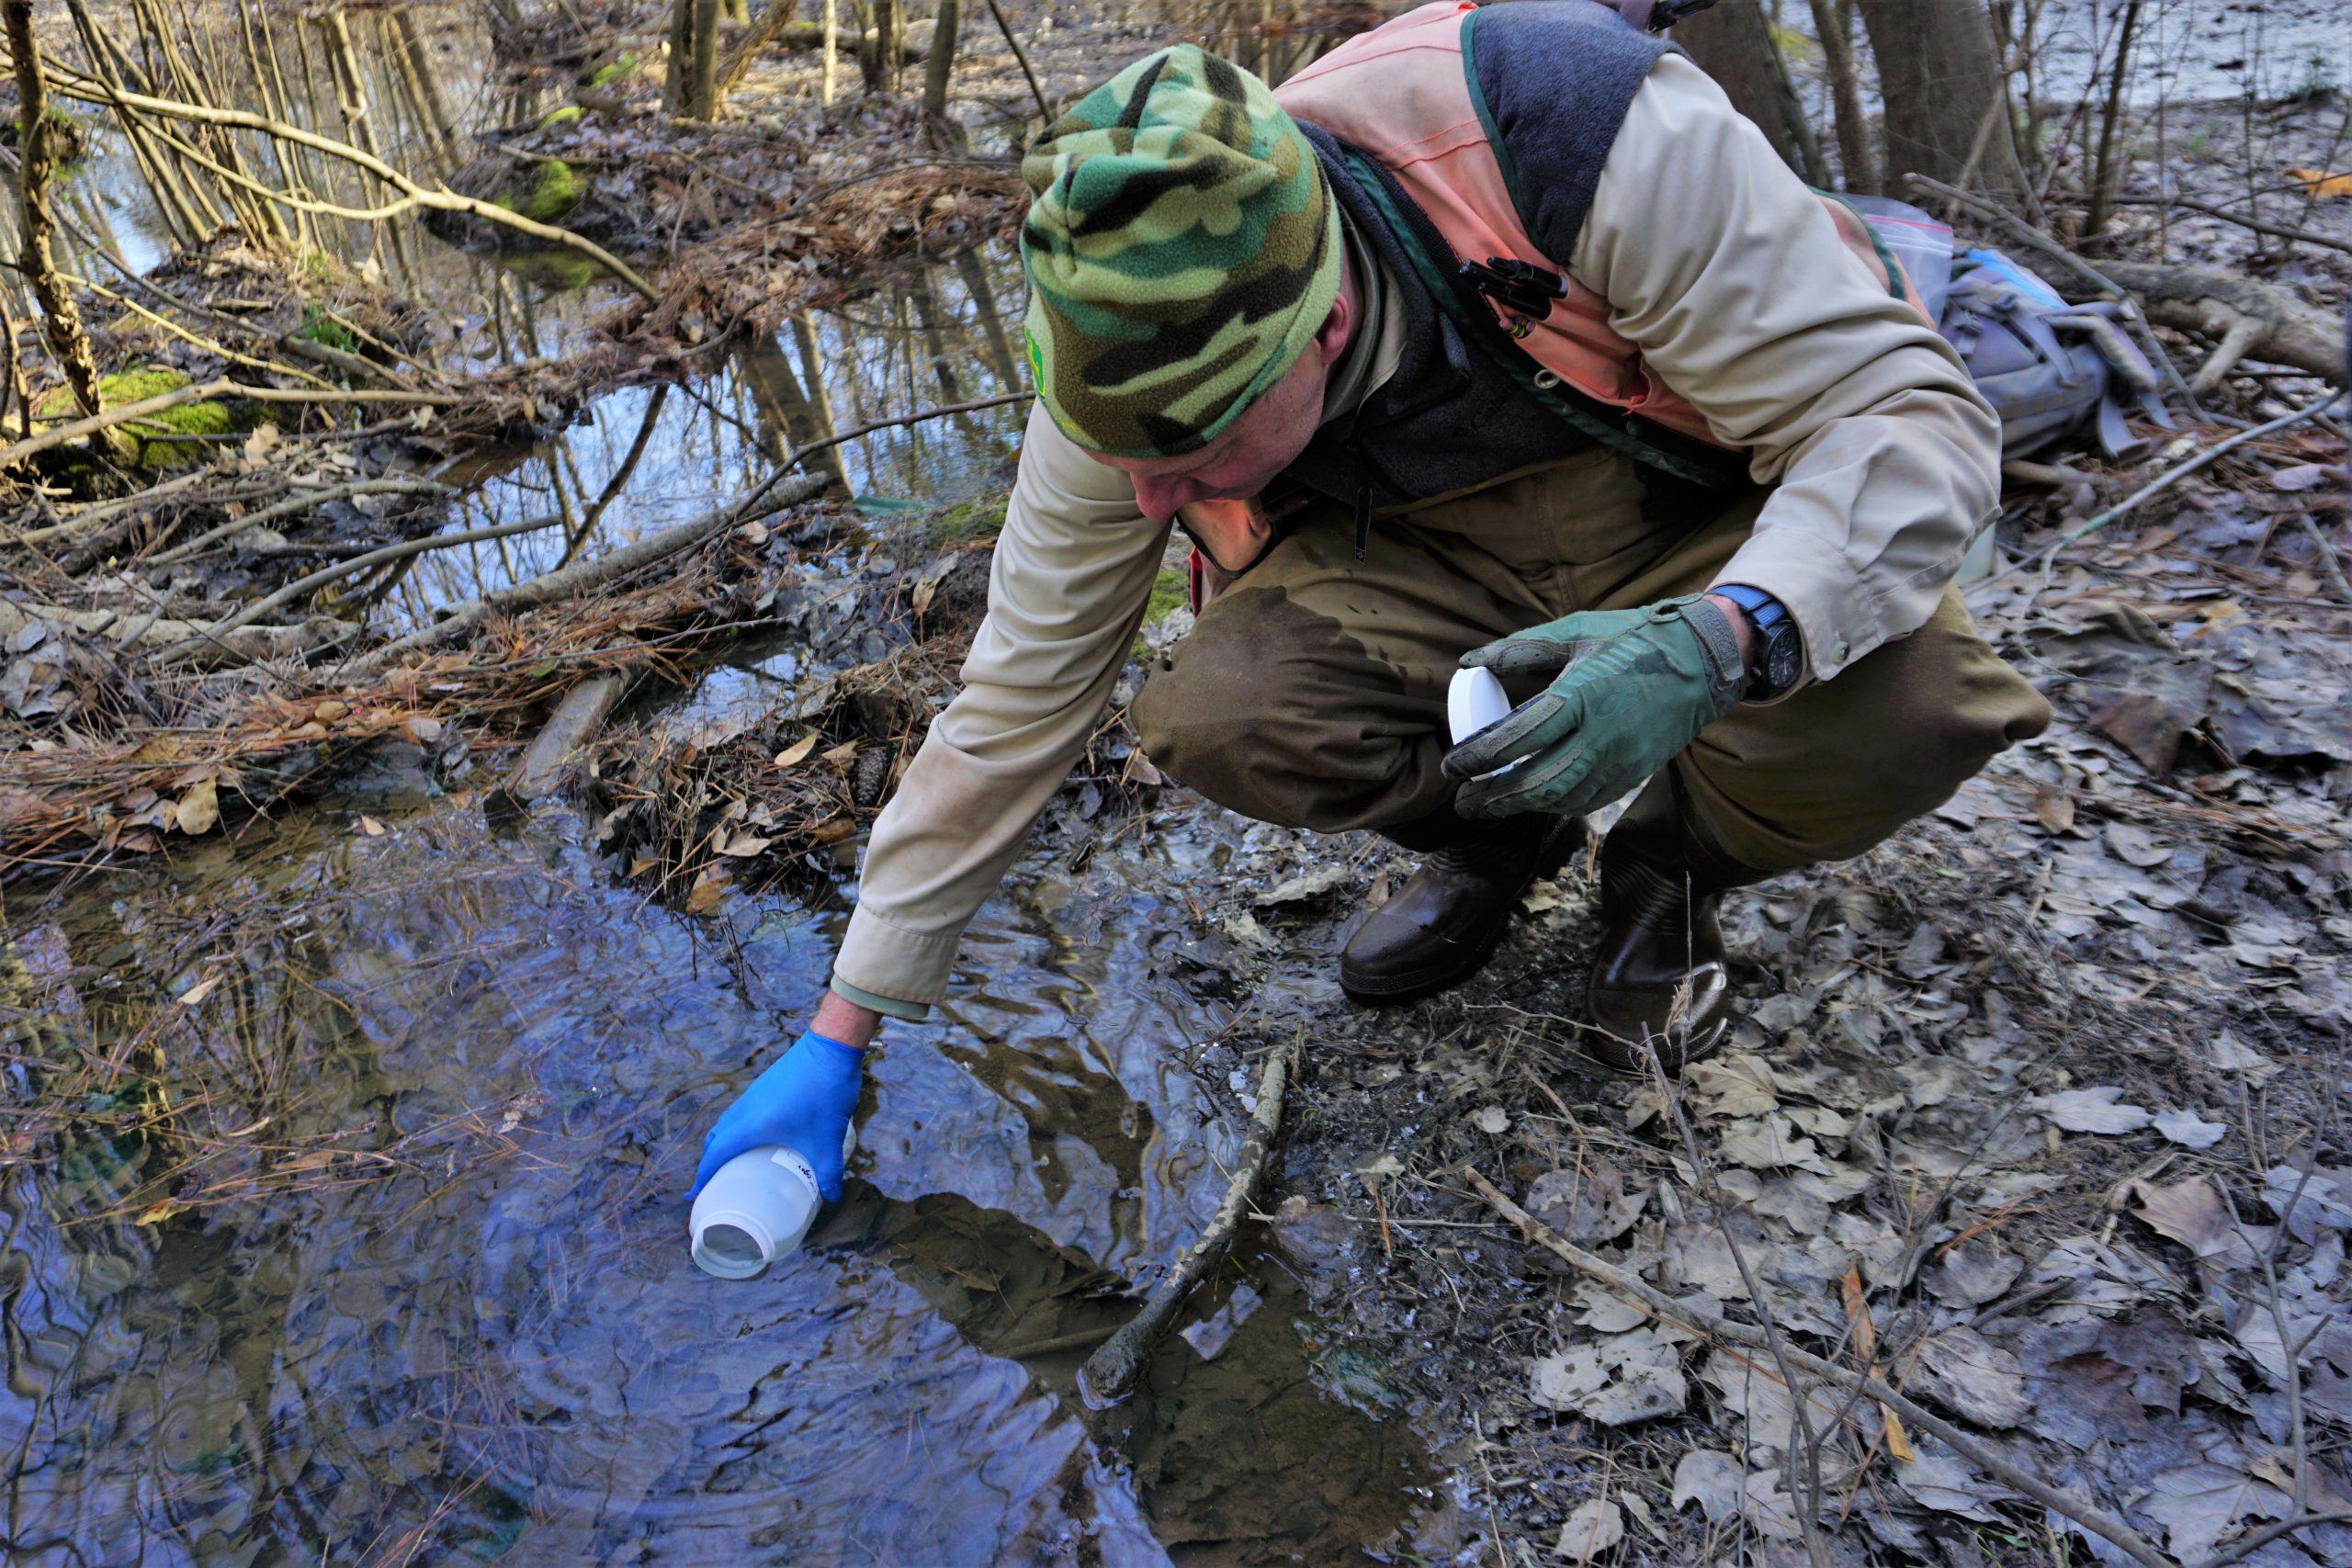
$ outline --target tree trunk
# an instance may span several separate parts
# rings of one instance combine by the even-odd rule
[[[956,53],[960,16],[960,0],[938,0],[936,28],[930,46],[926,67],[922,110],[926,123],[936,132],[950,132],[952,140],[960,141],[946,117],[947,88]]]
[[[735,45],[720,70],[714,98],[721,99],[735,87],[747,72],[759,51],[776,39],[793,21],[799,0],[771,0],[751,30]]]
[[[1850,37],[1851,12],[1833,0],[1811,0],[1811,8],[1824,52],[1826,68],[1831,87],[1837,140],[1848,192],[1876,195],[1881,189],[1869,119],[1861,97],[1857,67]]]
[[[74,298],[57,272],[51,249],[52,220],[49,205],[49,187],[54,165],[46,88],[32,25],[32,0],[5,0],[5,18],[9,49],[13,58],[20,107],[20,199],[23,260],[34,295],[42,309],[49,344],[84,415],[99,413],[98,373]]]
[[[717,43],[721,0],[696,0],[693,21],[693,58],[691,92],[686,115],[695,120],[708,121],[716,117]]]
[[[1860,0],[1860,6],[1879,67],[1885,115],[1887,185],[1898,185],[1902,175],[1917,173],[1961,186],[2013,190],[2023,187],[1985,0]]]
[[[1719,4],[1676,25],[1672,36],[1724,89],[1736,109],[1758,126],[1775,152],[1792,169],[1819,184],[1826,175],[1820,166],[1817,141],[1807,153],[1811,132],[1796,107],[1760,0],[1720,0]]]

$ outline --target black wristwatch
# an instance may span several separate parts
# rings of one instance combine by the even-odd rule
[[[1748,664],[1748,684],[1743,699],[1752,702],[1770,700],[1793,688],[1803,670],[1802,636],[1783,604],[1766,592],[1745,584],[1726,584],[1708,590],[1739,605],[1755,635]]]

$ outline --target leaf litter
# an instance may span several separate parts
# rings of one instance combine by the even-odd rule
[[[1339,846],[1198,807],[1223,864],[1199,894],[1250,898],[1256,935],[1192,978],[1252,998],[1250,1026],[1207,1045],[1200,1068],[1222,1074],[1304,1022],[1322,1051],[1300,1089],[1280,1234],[1308,1237],[1318,1303],[1413,1395],[1440,1444],[1459,1436],[1469,1497],[1463,1561],[1492,1560],[1489,1533],[1525,1543],[1521,1559],[1579,1560],[1580,1543],[1632,1520],[1620,1560],[1800,1562],[1808,1517],[1844,1562],[1954,1562],[1951,1543],[1974,1540],[1991,1562],[2129,1562],[2117,1549],[1871,1403],[1801,1375],[1794,1393],[1767,1352],[1707,1339],[1710,1321],[1769,1322],[1795,1347],[1877,1376],[1993,1453],[2109,1514],[2185,1562],[2327,1496],[2352,1496],[2352,1276],[2343,1266],[2352,1172],[2340,1106],[2352,997],[2352,749],[2334,707],[2352,680],[2352,627],[2321,604],[2245,610],[2225,561],[2148,556],[2120,529],[2082,564],[1984,592],[1978,622],[2052,698],[2059,721],[1880,850],[1725,901],[1742,1014],[1724,1052],[1670,1086],[1600,1075],[1580,1047],[1577,998],[1594,928],[1589,857],[1537,888],[1477,986],[1376,1015],[1335,1004],[1321,976],[1352,914],[1414,865],[1369,837]],[[1460,1168],[1475,1165],[1554,1232],[1677,1300],[1672,1322],[1529,1246],[1464,1188]],[[2266,1568],[2352,1561],[2352,1528],[2312,1523],[2245,1557]],[[1372,1150],[1385,1162],[1377,1217],[1358,1171]],[[2162,570],[2126,580],[2094,570],[2110,559]]]

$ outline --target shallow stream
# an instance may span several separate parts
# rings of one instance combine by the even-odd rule
[[[469,779],[447,793],[414,750],[397,747],[319,804],[177,852],[169,868],[10,887],[0,938],[0,1282],[8,1376],[0,1423],[9,1469],[0,1546],[10,1562],[120,1565],[443,1562],[933,1564],[1353,1562],[1433,1504],[1429,1463],[1375,1375],[1329,1352],[1301,1295],[1271,1256],[1230,1266],[1186,1318],[1220,1307],[1244,1280],[1265,1299],[1212,1359],[1171,1338],[1137,1401],[1090,1417],[1074,1396],[1074,1369],[1215,1209],[1241,1136],[1229,1099],[1209,1100],[1188,1064],[1231,1011],[1186,987],[1167,892],[1231,851],[1221,821],[1039,846],[987,908],[965,948],[952,1002],[923,1026],[894,1025],[874,1066],[847,1197],[797,1258],[748,1284],[708,1280],[688,1262],[683,1195],[708,1118],[793,1036],[818,993],[854,891],[845,862],[694,916],[623,889],[562,808],[492,826]],[[1002,323],[1018,321],[1017,275],[1002,250],[909,272],[843,312],[814,315],[680,387],[614,392],[547,443],[451,463],[452,529],[569,507],[593,525],[431,556],[391,591],[407,615],[684,519],[741,491],[790,447],[871,418],[1016,386]],[[559,354],[601,299],[449,250],[411,231],[401,278],[450,317],[460,358]],[[840,448],[841,476],[877,513],[967,491],[1011,452],[1017,408],[876,434]],[[99,149],[81,204],[136,265],[162,255],[121,152]],[[478,118],[493,96],[472,10],[431,8],[427,43],[460,45],[442,96]],[[789,650],[671,699],[704,717],[766,701],[796,668]],[[349,13],[395,42],[391,11]]]

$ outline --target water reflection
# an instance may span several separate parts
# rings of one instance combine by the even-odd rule
[[[1240,1140],[1202,1099],[1182,1055],[1216,1021],[1158,972],[1157,891],[1211,843],[1163,833],[1149,850],[1104,848],[1077,881],[1040,852],[981,917],[950,1018],[893,1032],[863,1115],[851,1195],[794,1266],[741,1287],[715,1284],[687,1262],[680,1192],[709,1111],[778,1046],[820,983],[843,900],[739,899],[712,922],[674,916],[615,889],[561,827],[545,820],[492,838],[469,806],[444,800],[367,838],[338,806],[197,852],[170,884],[74,896],[19,914],[0,998],[52,1021],[9,1043],[14,1103],[29,1107],[77,1061],[128,1062],[148,1122],[0,1169],[0,1284],[10,1326],[9,1544],[17,1560],[107,1562],[600,1561],[951,1563],[1349,1561],[1395,1525],[1419,1469],[1402,1431],[1323,1396],[1307,1374],[1303,1307],[1270,1267],[1252,1270],[1271,1297],[1215,1363],[1171,1341],[1144,1400],[1090,1426],[1070,1390],[1083,1348],[1132,1308],[1111,1296],[1115,1281],[1165,1263],[1213,1210]],[[1081,945],[1060,930],[1071,899],[1113,892],[1121,919]],[[429,793],[395,769],[361,799],[372,810]],[[174,1190],[201,1206],[141,1225],[136,1213]],[[221,977],[198,1003],[170,1007],[200,973]]]
[[[465,489],[448,511],[448,532],[548,515],[561,519],[557,528],[412,558],[373,591],[402,620],[557,566],[579,552],[598,553],[704,513],[749,490],[786,455],[887,417],[1020,389],[1003,321],[1020,288],[1017,259],[1008,246],[991,246],[951,265],[922,264],[879,280],[876,294],[838,312],[807,311],[769,340],[734,346],[709,375],[672,386],[624,388],[596,400],[579,421],[535,446],[468,452],[427,472]],[[856,495],[946,500],[967,492],[1014,450],[1025,411],[1016,404],[873,432],[828,448],[809,460]]]

